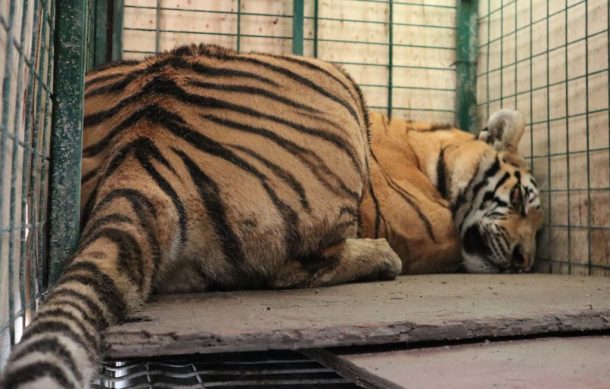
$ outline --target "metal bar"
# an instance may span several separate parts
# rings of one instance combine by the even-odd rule
[[[592,174],[590,156],[590,118],[589,111],[590,107],[589,96],[589,17],[589,11],[588,2],[585,2],[585,54],[585,73],[588,77],[585,77],[585,106],[586,144],[587,188],[587,224],[588,228],[587,233],[587,251],[589,268],[588,269],[588,275],[592,275],[592,245],[591,222],[592,218],[591,189],[591,176]],[[606,41],[606,46],[609,44]]]
[[[521,59],[516,62],[505,64],[495,68],[477,74],[477,76],[480,76],[497,71],[505,67],[519,64],[525,62],[529,61],[531,59],[535,59],[539,57],[545,56],[546,54],[555,52],[565,48],[576,43],[583,42],[584,44],[585,38],[578,38],[556,46],[552,48],[543,50],[526,58]],[[589,35],[589,38],[592,38],[603,35],[608,33],[608,29],[604,29],[606,30],[599,31]],[[492,42],[499,42],[501,38],[497,38],[492,40]],[[485,46],[489,46],[489,43],[482,43],[481,47]]]
[[[532,22],[534,18],[531,11],[533,6],[533,0],[529,1],[530,12],[529,29],[530,27],[529,36],[529,47],[530,51],[529,72],[530,78],[529,93],[530,107],[529,105],[530,113],[530,158],[534,153],[534,115],[533,117],[534,109],[534,65],[532,55],[534,52],[534,26]],[[535,176],[535,167],[532,158],[531,171]],[[487,66],[489,71],[489,55],[487,61]],[[486,89],[489,91],[489,84]],[[487,78],[489,81],[489,72]],[[487,30],[489,31],[489,26]],[[489,98],[489,94],[487,98]]]
[[[293,23],[292,46],[292,50],[293,54],[299,55],[303,55],[304,31],[304,0],[293,0]]]
[[[530,18],[530,23],[535,24],[557,15],[564,11],[561,9],[559,10],[548,14],[540,18],[535,20],[532,18]],[[581,4],[583,4],[588,0],[583,0],[579,1],[573,1],[566,7],[573,8]],[[500,11],[499,8],[479,18],[479,20],[485,19],[485,18],[490,16]],[[508,2],[504,3],[505,6],[519,2],[515,0],[513,0]],[[516,31],[518,31],[523,29],[527,29],[528,26],[523,26]]]
[[[564,97],[565,101],[565,115],[569,117],[569,88],[568,65],[569,52],[568,49],[568,34],[569,30],[568,15],[568,7],[567,0],[565,0],[564,20],[565,26],[565,55],[564,59],[565,73],[565,93]],[[566,133],[566,171],[569,174],[566,174],[567,202],[567,224],[571,226],[571,200],[570,181],[570,147],[568,118],[566,121],[565,125]],[[567,252],[568,260],[568,274],[572,274],[572,252],[571,248],[572,244],[572,228],[568,227],[567,232],[567,240],[568,248]]]
[[[33,147],[37,142],[36,136],[37,130],[33,125],[35,113],[34,108],[37,97],[35,93],[36,89],[41,90],[40,81],[37,74],[40,70],[35,65],[38,49],[41,42],[42,29],[45,24],[40,2],[34,2],[30,56],[30,74],[28,82],[26,103],[27,109],[24,126],[26,130],[26,137],[23,142],[27,145],[32,145],[23,162],[23,172],[27,172],[28,176],[23,180],[22,193],[21,243],[22,253],[29,253],[28,262],[23,272],[23,295],[29,297],[24,300],[24,310],[28,311],[26,306],[34,301],[37,296],[38,286],[37,280],[40,276],[35,265],[39,258],[38,254],[35,250],[38,235],[42,230],[42,224],[37,222],[36,213],[33,209],[35,205],[34,198],[35,183],[34,179],[37,162],[37,150]],[[25,233],[29,229],[29,236]],[[35,296],[33,300],[30,296]],[[26,325],[28,319],[26,315]]]
[[[476,80],[477,55],[478,39],[478,0],[459,0],[457,11],[457,41],[456,76],[457,80],[456,95],[456,118],[457,126],[464,130],[472,132],[477,129]]]
[[[514,51],[513,62],[516,63],[518,59],[518,43],[519,43],[517,31],[518,21],[518,10],[517,3],[515,3],[514,8],[514,17],[513,21],[514,25],[514,30],[511,32],[514,33]],[[518,66],[514,64],[514,95],[515,93],[514,100],[514,109],[518,111],[518,100],[517,96],[518,92],[518,82],[519,78],[518,71]]]
[[[390,0],[389,5],[388,19],[389,17],[388,36],[388,81],[387,110],[387,114],[388,118],[392,118],[393,78],[393,43],[393,2]]]
[[[98,66],[108,62],[108,50],[109,46],[108,37],[108,0],[95,0],[95,17],[92,19],[95,23],[95,33],[94,56],[93,60],[94,66]]]
[[[570,82],[588,77],[599,74],[606,73],[608,69],[601,69],[599,70],[590,72],[587,74],[580,75],[568,78],[567,82]],[[549,87],[557,86],[562,84],[566,84],[566,80],[562,80],[536,87],[532,87],[531,92],[545,90]],[[531,91],[525,91],[519,92],[515,94],[504,95],[503,98],[515,97],[521,95],[527,94]],[[490,99],[487,101],[491,103],[496,102],[503,100],[501,98],[496,98],[494,99]],[[489,72],[492,73],[496,71],[499,71],[503,68],[498,68]],[[482,105],[486,103],[481,103],[478,105]],[[512,66],[511,64],[506,66]],[[554,118],[550,120],[556,120]],[[604,112],[606,109],[603,109]]]
[[[155,25],[155,51],[158,52],[160,51],[160,13],[161,9],[160,0],[156,0]]]
[[[64,262],[72,253],[76,247],[79,233],[79,216],[83,105],[83,95],[86,49],[86,35],[87,7],[86,0],[57,0],[56,4],[55,53],[53,127],[51,150],[51,171],[49,221],[49,268],[48,281],[50,285],[58,279]]]
[[[226,15],[237,15],[238,11],[213,10],[197,9],[188,9],[176,7],[169,7],[165,6],[160,9],[166,11],[174,11],[196,13],[204,13]],[[250,12],[246,12],[242,11],[240,15],[247,16],[265,16],[277,18],[291,18],[294,16],[291,14],[278,14],[272,13]],[[155,10],[158,7],[154,6],[150,6],[131,4],[124,4],[124,8],[141,9]],[[304,19],[309,19],[313,17],[304,17]]]
[[[237,51],[240,51],[241,47],[241,0],[237,0],[237,18],[236,39],[236,47]]]
[[[2,135],[0,139],[0,176],[0,183],[8,182],[4,176],[6,163],[4,159],[8,157],[7,147],[8,143],[9,120],[11,87],[11,82],[13,59],[16,50],[12,43],[15,32],[16,5],[14,1],[10,2],[9,15],[6,44],[4,77],[2,85],[2,121],[0,125],[2,131]],[[15,333],[13,325],[15,319],[14,310],[15,312],[14,289],[14,261],[10,254],[11,238],[9,235],[9,254],[7,259],[8,263],[8,310],[9,335],[11,344],[15,343]],[[3,237],[0,233],[0,253],[4,252],[3,248]],[[4,221],[3,206],[0,206],[0,222]],[[0,194],[0,205],[5,203],[2,190]],[[0,279],[4,279],[4,275],[0,274]],[[13,148],[17,147],[16,143],[13,143]]]
[[[112,23],[113,21],[112,32],[112,61],[119,61],[122,57],[123,51],[122,42],[123,24],[124,0],[112,0],[113,2]]]
[[[491,39],[491,19],[489,15],[491,14],[491,0],[487,0],[487,9],[488,13],[487,22],[487,38],[486,45],[487,43],[486,58],[486,98],[487,102],[486,107],[486,121],[490,116],[490,69],[489,71],[490,65],[490,48],[489,43]]]
[[[551,132],[550,109],[550,55],[549,51],[550,43],[550,22],[548,18],[546,20],[546,78],[545,82],[546,90],[546,117],[547,139],[547,148],[549,154],[551,151]],[[547,159],[547,188],[549,189],[547,198],[548,204],[548,209],[552,210],[552,197],[551,192],[553,184],[552,181],[552,171],[551,156],[549,155]],[[552,247],[552,240],[550,232],[547,236],[547,246],[548,248]],[[552,224],[553,215],[552,212],[547,212],[548,216],[547,224]],[[549,15],[550,5],[550,0],[546,0],[546,14]]]
[[[319,2],[318,0],[314,0],[314,16],[313,20],[314,26],[313,25],[314,30],[313,31],[314,33],[313,42],[314,58],[318,58],[319,32]]]
[[[181,34],[198,35],[223,36],[236,36],[236,33],[212,32],[166,29],[161,29],[160,32],[164,32]],[[388,46],[388,42],[376,42],[353,40],[327,39],[320,39],[319,37],[318,42],[346,43],[362,45],[367,45]],[[401,47],[416,48],[434,50],[446,50],[455,51],[455,47],[421,45],[393,43],[393,47]],[[274,39],[294,40],[294,36],[280,36],[268,35],[246,34],[241,34],[242,37]],[[127,27],[123,30],[130,31],[134,31],[155,32],[156,30],[152,28],[143,28]],[[313,41],[313,38],[304,38],[303,41]]]
[[[18,180],[19,176],[21,189],[26,181],[24,175],[29,173],[21,169],[21,174],[18,173],[18,165],[20,153],[23,160],[27,159],[27,148],[21,146],[15,141],[13,144],[10,203],[10,226],[16,225],[18,221],[17,215],[17,211],[22,202],[20,202],[17,194]],[[21,98],[24,94],[24,66],[27,59],[24,51],[28,10],[31,3],[29,0],[22,1],[21,18],[21,26],[19,46],[15,48],[19,51],[16,88],[16,97]],[[21,244],[19,242],[22,234],[11,233],[9,239],[9,259],[14,262],[17,257],[16,251],[19,248],[18,282],[19,292],[14,288],[9,289],[9,293],[19,293],[19,297],[20,309],[23,309],[25,294],[24,281],[26,276],[25,271],[25,259]],[[19,137],[18,132],[24,131],[24,140],[28,137],[26,128],[22,126],[24,104],[18,102],[14,113],[13,130],[17,140]],[[20,331],[24,328],[25,324],[23,320],[18,319],[22,316],[18,316],[15,321],[15,326],[20,325]],[[22,198],[26,195],[22,190],[19,196]],[[20,213],[24,213],[26,208],[20,207]]]
[[[293,15],[289,14],[275,14],[271,13],[249,12],[225,11],[194,9],[187,9],[175,7],[161,7],[162,10],[169,11],[173,11],[197,13],[205,13],[227,15],[237,15],[238,13],[244,16],[263,16],[277,18],[292,18]],[[328,21],[332,21],[340,23],[351,23],[374,24],[388,24],[388,22],[382,21],[375,21],[359,19],[323,17],[318,17],[318,20]],[[456,27],[451,26],[430,24],[416,23],[394,23],[395,26],[406,26],[421,27],[437,29],[443,29],[456,30]],[[130,4],[123,6],[126,8],[155,10],[157,7],[140,5]],[[311,20],[315,19],[315,15],[313,16],[305,16],[304,20]]]
[[[37,168],[39,172],[38,177],[33,177],[34,187],[38,190],[34,193],[35,205],[32,210],[36,215],[36,221],[42,225],[40,229],[45,232],[48,218],[47,206],[48,202],[48,165],[49,161],[48,152],[48,146],[50,141],[52,98],[49,86],[53,84],[53,65],[55,61],[55,18],[55,7],[48,0],[43,0],[43,16],[48,22],[42,24],[41,42],[41,63],[46,58],[50,67],[46,69],[42,65],[38,70],[39,75],[46,70],[45,80],[38,76],[38,82],[44,86],[38,89],[36,97],[37,102],[36,106],[38,110],[35,114],[34,120],[35,132],[33,148],[41,155],[40,164]],[[39,291],[45,291],[47,284],[48,262],[46,240],[46,235],[37,241],[38,256],[40,260],[36,265],[36,270],[40,276],[37,280],[37,287]]]

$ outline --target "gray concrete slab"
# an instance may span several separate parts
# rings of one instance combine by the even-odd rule
[[[390,282],[364,283],[317,289],[272,291],[254,291],[158,296],[128,322],[111,328],[105,334],[109,357],[125,357],[279,349],[298,349],[451,339],[521,335],[553,332],[610,329],[610,278],[540,275],[527,275],[456,275],[406,276]]]
[[[548,338],[529,340],[506,341],[383,352],[338,355],[324,351],[308,354],[347,377],[369,387],[381,388],[455,389],[498,388],[567,389],[610,389],[610,337],[601,336],[570,338]]]

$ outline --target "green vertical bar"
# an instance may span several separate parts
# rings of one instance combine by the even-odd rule
[[[85,69],[87,7],[86,0],[57,0],[56,4],[54,78],[54,92],[53,121],[51,145],[51,170],[49,220],[49,265],[48,284],[54,283],[60,275],[64,261],[71,255],[77,244],[79,229],[79,216],[82,134],[84,73]]]
[[[500,27],[500,68],[499,72],[500,80],[499,84],[500,94],[499,103],[500,101],[500,107],[504,107],[504,93],[503,89],[504,85],[504,73],[505,69],[504,64],[504,37],[505,39],[504,30],[504,9],[505,5],[502,3],[500,6],[500,23],[499,21]]]
[[[393,2],[394,1],[390,0],[389,5],[389,12],[388,17],[389,19],[388,30],[388,80],[387,110],[387,115],[390,119],[392,116],[392,107],[393,103],[392,99],[393,95]]]
[[[161,9],[160,0],[156,0],[156,9],[155,36],[155,50],[157,53],[160,52],[160,13]]]
[[[610,45],[606,45],[607,55],[607,62],[608,70],[607,68],[608,96],[608,123],[610,123]],[[610,42],[610,0],[607,0],[607,42]],[[603,275],[610,276],[610,266],[606,265],[606,271]],[[609,173],[608,179],[610,183],[610,166],[610,164],[608,168],[608,175]],[[609,147],[608,162],[610,163],[610,143]],[[610,142],[610,125],[607,131],[609,131],[608,138]],[[606,233],[610,233],[610,229],[606,228]]]
[[[486,19],[487,17],[487,22],[486,59],[486,73],[485,71],[486,79],[486,120],[491,116],[490,107],[491,96],[490,79],[490,62],[491,40],[491,0],[487,0],[487,12]]]
[[[38,88],[34,128],[36,132],[34,139],[33,148],[40,153],[40,158],[38,158],[37,175],[33,177],[36,191],[34,195],[35,202],[33,203],[32,212],[40,226],[40,238],[44,235],[43,226],[48,226],[48,207],[49,197],[48,184],[49,180],[48,173],[48,153],[51,131],[50,120],[52,104],[52,91],[48,90],[51,86],[53,81],[54,48],[55,34],[54,28],[55,14],[54,0],[43,3],[43,19],[50,20],[42,23],[40,55],[41,63],[48,62],[49,67],[39,66],[38,73],[42,87]],[[45,236],[44,238],[37,239],[37,250],[40,256],[36,268],[40,276],[37,280],[37,287],[39,291],[46,290],[48,269],[47,240]]]
[[[514,67],[514,109],[519,111],[518,100],[519,93],[518,80],[519,82],[518,73],[518,47],[519,42],[518,37],[518,20],[519,22],[518,15],[518,3],[515,1],[514,6],[515,9],[513,22],[514,24],[514,55],[513,59]]]
[[[236,43],[237,49],[238,53],[241,49],[241,0],[237,0],[237,32]]]
[[[569,83],[568,79],[569,51],[569,42],[568,38],[569,34],[568,4],[568,0],[565,0],[564,5],[564,15],[565,31],[564,40],[565,48],[564,52],[565,80],[565,92],[564,96],[565,102],[565,113],[566,121],[565,125],[566,153],[565,157],[566,161],[566,185],[567,205],[566,212],[568,228],[567,229],[567,238],[568,250],[567,254],[568,258],[568,274],[572,274],[572,253],[570,248],[572,247],[572,222],[571,214],[572,204],[571,197],[570,164],[570,147],[569,124],[570,119],[569,98]]]
[[[532,175],[537,173],[533,170],[537,167],[534,164],[534,125],[532,124],[534,121],[534,62],[533,58],[534,54],[534,18],[532,10],[533,9],[533,0],[529,0],[530,18],[529,22],[530,38],[529,42],[530,44],[529,69],[530,71],[530,87],[529,91],[530,101],[530,155],[532,163],[531,165]],[[568,73],[568,69],[566,67],[566,77]],[[487,61],[489,67],[489,58]],[[489,33],[489,27],[488,30],[488,35]],[[568,49],[566,46],[566,50]]]
[[[549,19],[550,9],[550,0],[546,0],[546,16],[545,20],[546,26],[546,48],[545,52],[546,70],[546,91],[547,95],[546,106],[547,145],[547,171],[548,209],[552,211],[553,189],[552,173],[551,138],[550,105],[550,53],[549,49],[550,45],[550,23]],[[553,224],[553,213],[548,211],[548,222],[551,227]],[[552,236],[549,232],[547,243],[547,247],[552,247]],[[552,273],[553,272],[553,268],[552,264],[549,264]],[[561,273],[561,265],[559,265],[559,269],[557,273]],[[565,120],[569,120],[567,116]],[[568,251],[572,248],[568,247]],[[557,229],[557,226],[552,228]]]
[[[95,0],[95,18],[93,19],[95,22],[95,41],[94,48],[95,46],[94,59],[94,66],[98,66],[108,62],[108,47],[109,49],[108,40],[108,0]]]
[[[304,31],[304,0],[293,0],[293,21],[292,50],[293,54],[299,55],[303,55]]]
[[[314,54],[314,58],[318,58],[318,44],[319,24],[318,26],[319,20],[319,4],[318,0],[314,0],[314,38],[314,48],[313,46]]]
[[[113,15],[112,19],[113,23],[112,30],[112,60],[117,61],[121,59],[123,50],[122,45],[123,19],[124,5],[124,0],[111,0],[114,1],[113,6]]]
[[[589,90],[590,86],[589,73],[589,50],[590,46],[589,41],[589,30],[588,26],[589,18],[589,8],[586,0],[584,6],[585,8],[585,63],[585,114],[586,136],[586,152],[587,174],[587,222],[588,262],[588,275],[592,275],[592,215],[591,176],[593,173],[591,169],[590,132],[590,111]],[[607,41],[606,46],[609,45]]]
[[[456,99],[456,118],[457,126],[462,129],[467,131],[474,132],[477,128],[476,91],[476,79],[478,32],[478,0],[459,0],[457,11],[457,53],[456,64],[457,68]]]

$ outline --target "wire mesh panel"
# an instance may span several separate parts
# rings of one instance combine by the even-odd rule
[[[29,318],[43,289],[46,251],[46,234],[49,158],[52,107],[51,100],[53,65],[54,1],[21,0],[0,2],[0,77],[2,81],[2,107],[0,111],[0,271],[0,366],[4,365],[10,346],[19,336],[24,324]]]
[[[528,123],[527,130],[521,145],[521,152],[528,156],[533,171],[543,189],[542,200],[546,212],[545,227],[540,237],[537,263],[539,271],[556,273],[610,275],[610,219],[609,74],[609,2],[605,0],[480,0],[479,31],[478,98],[480,115],[485,117],[502,106],[516,108],[525,114]]]
[[[456,0],[417,0],[413,1],[311,0],[300,1],[282,0],[264,1],[248,0],[200,1],[176,0],[124,0],[123,58],[140,58],[146,55],[172,48],[180,44],[199,42],[213,43],[243,51],[256,51],[283,54],[295,52],[293,48],[293,22],[303,24],[302,54],[327,60],[343,65],[362,87],[369,106],[373,109],[412,119],[453,123],[455,119],[456,62]],[[303,20],[293,16],[295,9],[300,12],[299,3],[303,8]]]
[[[19,340],[23,329],[30,319],[48,286],[61,269],[61,264],[69,255],[78,235],[78,198],[82,116],[81,110],[85,49],[84,43],[87,8],[95,0],[12,0],[0,2],[0,77],[2,81],[2,103],[0,114],[0,366],[4,365],[12,344]]]

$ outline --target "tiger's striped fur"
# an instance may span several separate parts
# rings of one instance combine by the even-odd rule
[[[79,248],[12,355],[4,378],[5,387],[71,388],[85,386],[93,376],[101,351],[101,331],[141,305],[152,292],[190,292],[216,289],[313,287],[359,280],[392,279],[401,272],[401,261],[384,240],[357,239],[358,207],[368,185],[368,117],[360,90],[346,73],[337,67],[319,60],[258,54],[241,54],[214,46],[187,46],[137,62],[122,62],[91,73],[86,77],[82,193],[82,233]]]

